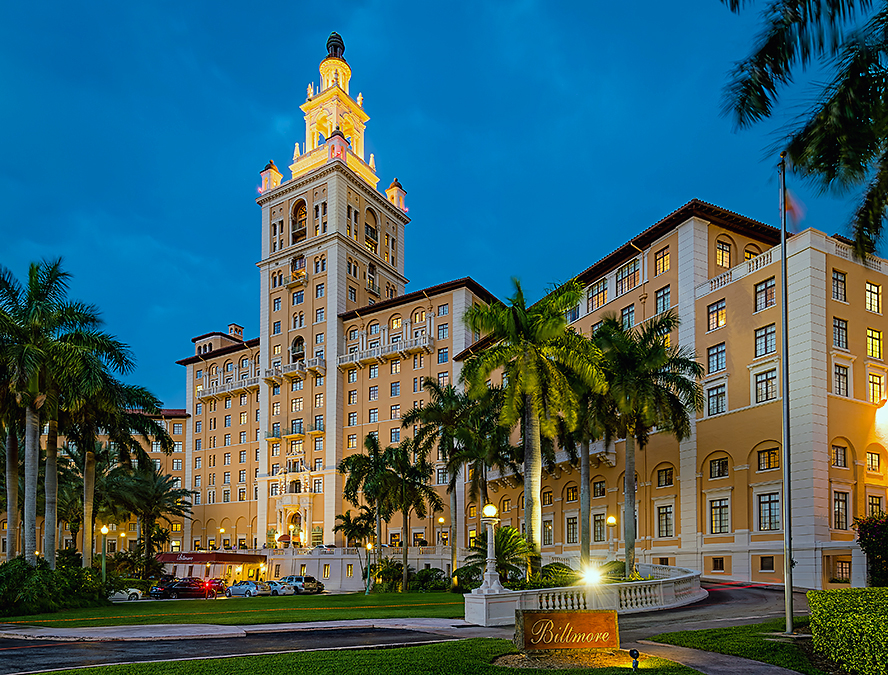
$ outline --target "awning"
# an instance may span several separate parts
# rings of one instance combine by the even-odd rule
[[[249,554],[226,551],[210,551],[208,552],[165,552],[157,555],[157,560],[162,563],[181,564],[205,564],[209,563],[230,564],[261,564],[266,562],[266,556],[258,554]]]
[[[287,534],[284,534],[277,538],[278,543],[279,542],[290,542],[291,540],[291,536]]]

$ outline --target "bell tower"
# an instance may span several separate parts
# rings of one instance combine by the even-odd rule
[[[344,57],[345,45],[340,35],[333,31],[327,41],[328,56],[319,65],[320,81],[317,91],[313,82],[307,86],[307,101],[301,106],[306,123],[306,139],[301,153],[297,143],[290,168],[294,179],[335,157],[344,160],[347,166],[375,189],[378,181],[373,163],[364,160],[364,132],[369,117],[363,109],[363,96],[359,93],[356,100],[349,95],[351,69]],[[335,134],[346,141],[344,151],[332,154],[324,147]]]

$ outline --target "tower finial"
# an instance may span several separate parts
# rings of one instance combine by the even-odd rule
[[[345,50],[345,46],[341,36],[334,31],[330,35],[327,41],[326,46],[328,50],[328,57],[343,59],[343,55]]]

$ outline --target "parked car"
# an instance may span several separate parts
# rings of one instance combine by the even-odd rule
[[[118,591],[109,596],[109,599],[113,601],[134,601],[142,598],[142,591],[135,588],[129,588],[119,591]]]
[[[178,598],[206,598],[211,599],[216,597],[218,591],[202,579],[194,577],[184,579],[165,584],[152,587],[149,592],[150,597],[175,599]]]
[[[292,595],[296,593],[295,587],[285,582],[275,581],[271,580],[266,582],[271,589],[271,596],[286,595]]]
[[[225,592],[227,597],[238,596],[251,597],[261,595],[271,595],[271,588],[267,583],[248,580],[243,580],[237,582],[228,588]]]
[[[206,588],[213,591],[219,595],[224,594],[227,589],[227,585],[223,579],[219,578],[212,578],[210,579],[205,579],[204,582]]]
[[[298,594],[307,593],[317,593],[318,589],[317,582],[315,578],[311,576],[288,576],[279,580],[281,581],[290,584]]]
[[[316,593],[321,593],[325,591],[325,585],[319,580],[316,581],[317,589]]]
[[[314,550],[327,551],[331,551],[336,549],[335,545],[329,544],[319,544],[314,547],[316,549]]]

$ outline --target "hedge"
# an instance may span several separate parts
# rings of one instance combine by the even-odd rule
[[[811,612],[811,626],[814,648],[851,671],[873,675],[888,675],[888,588],[857,588],[823,591],[809,591],[807,596]]]

